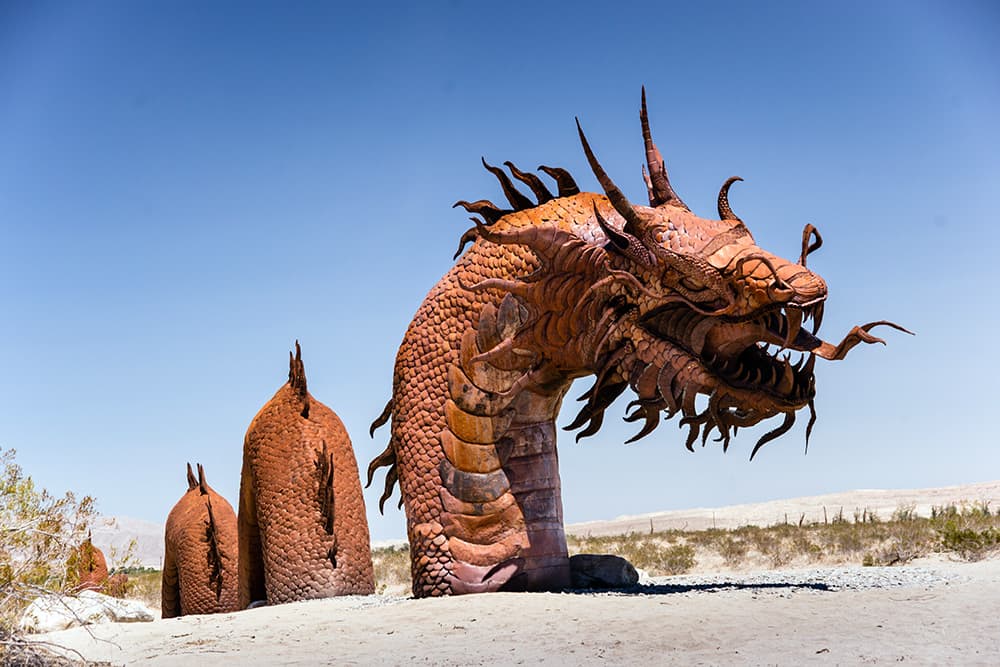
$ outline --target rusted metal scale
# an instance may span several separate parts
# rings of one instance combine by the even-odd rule
[[[688,430],[687,447],[714,434],[726,449],[737,430],[776,416],[782,423],[762,437],[752,451],[789,430],[799,409],[810,408],[809,434],[815,414],[815,357],[837,361],[859,343],[884,342],[869,332],[878,325],[903,328],[884,320],[854,327],[838,345],[818,338],[827,288],[822,278],[805,266],[805,257],[822,243],[814,226],[805,226],[800,259],[792,263],[761,248],[729,204],[728,193],[737,176],[725,181],[718,196],[719,220],[694,215],[675,192],[650,131],[643,90],[640,120],[647,162],[643,171],[651,205],[633,205],[601,166],[578,121],[579,140],[603,193],[581,192],[565,169],[538,168],[557,182],[557,197],[538,179],[505,162],[514,179],[529,186],[538,203],[518,191],[507,173],[482,161],[498,179],[511,209],[483,200],[455,204],[481,217],[462,237],[457,255],[473,244],[425,298],[406,333],[396,359],[392,398],[373,428],[392,420],[390,444],[369,466],[369,484],[377,467],[388,466],[383,504],[399,480],[407,517],[414,595],[427,596],[498,590],[556,590],[569,585],[569,568],[560,495],[555,420],[572,380],[588,375],[596,377],[569,429],[579,429],[578,439],[599,431],[606,408],[629,387],[636,394],[625,420],[642,423],[635,439],[650,434],[664,419],[677,415]],[[697,395],[708,397],[704,409],[697,408]]]

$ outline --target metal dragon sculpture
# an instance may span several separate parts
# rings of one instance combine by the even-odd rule
[[[430,596],[499,590],[555,590],[568,586],[570,576],[560,495],[555,418],[574,378],[597,376],[577,417],[566,429],[582,429],[576,439],[597,433],[607,407],[629,387],[637,395],[624,419],[643,423],[632,441],[650,434],[663,419],[678,415],[688,430],[686,447],[715,433],[725,449],[737,430],[777,416],[782,422],[759,439],[751,454],[792,427],[799,409],[809,408],[807,442],[815,417],[815,357],[840,361],[857,343],[884,343],[869,332],[879,324],[906,330],[885,320],[854,327],[838,345],[818,338],[828,286],[807,267],[807,257],[823,243],[812,224],[804,227],[800,257],[792,263],[761,248],[727,201],[735,176],[724,183],[718,197],[719,220],[696,217],[674,191],[650,133],[643,90],[640,118],[648,169],[643,168],[650,206],[633,205],[602,169],[577,121],[580,142],[604,194],[582,192],[565,169],[538,167],[558,184],[554,196],[537,176],[505,163],[512,176],[532,190],[538,203],[518,191],[504,170],[482,162],[498,179],[511,208],[502,208],[486,200],[455,203],[480,216],[462,238],[458,253],[472,240],[474,244],[430,291],[407,330],[396,359],[392,397],[371,432],[392,418],[390,445],[369,465],[368,484],[377,468],[388,466],[380,510],[398,480],[406,512],[414,595]],[[793,364],[789,351],[802,353]]]

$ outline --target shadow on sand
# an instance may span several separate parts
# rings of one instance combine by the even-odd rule
[[[804,590],[831,592],[838,590],[824,583],[810,582],[768,582],[754,583],[721,581],[715,582],[688,584],[661,584],[639,585],[616,588],[569,589],[563,592],[571,594],[593,594],[597,593],[623,595],[671,595],[698,592],[710,593],[725,591],[757,591],[766,592]]]

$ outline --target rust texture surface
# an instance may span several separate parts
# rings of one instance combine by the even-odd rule
[[[296,356],[290,356],[289,380],[257,414],[246,432],[239,504],[240,607],[264,600],[270,604],[326,597],[375,592],[368,528],[357,465],[348,432],[334,412],[309,394],[300,347],[296,341]]]
[[[477,216],[460,241],[458,262],[429,292],[405,334],[396,359],[391,399],[372,430],[392,419],[389,446],[369,466],[369,484],[377,467],[387,467],[382,506],[398,481],[406,513],[414,595],[429,596],[500,590],[558,590],[570,583],[560,495],[555,419],[573,379],[591,375],[595,379],[571,428],[579,438],[597,433],[607,407],[627,389],[635,394],[625,420],[637,423],[636,440],[675,415],[687,429],[687,448],[714,435],[726,449],[738,429],[775,417],[779,424],[759,439],[752,451],[790,430],[800,409],[809,411],[807,439],[814,423],[815,359],[840,360],[858,343],[884,342],[870,332],[878,325],[902,328],[883,320],[854,327],[836,344],[818,337],[828,288],[823,279],[807,267],[807,258],[823,241],[811,224],[802,231],[800,256],[791,262],[759,247],[749,229],[729,206],[728,193],[737,176],[726,181],[718,194],[718,219],[696,216],[674,191],[648,125],[644,90],[640,118],[645,147],[648,205],[631,204],[603,170],[578,123],[580,142],[603,192],[582,192],[566,170],[543,166],[538,169],[556,182],[556,194],[537,176],[506,162],[507,170],[482,162],[498,179],[509,205],[483,200],[456,203]],[[515,180],[532,192],[533,200],[514,187]]]
[[[163,619],[191,614],[225,613],[238,610],[237,525],[236,516],[231,504],[208,485],[201,463],[197,465],[198,474],[196,478],[189,463],[187,469],[188,489],[168,515],[165,527],[165,547],[161,594],[161,611]]]

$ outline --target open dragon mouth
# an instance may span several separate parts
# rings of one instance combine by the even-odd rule
[[[805,406],[815,395],[814,371],[816,352],[824,356],[824,342],[816,336],[822,321],[823,301],[818,300],[810,304],[773,307],[752,316],[738,319],[704,316],[681,304],[671,304],[655,310],[640,319],[640,326],[660,339],[668,341],[684,349],[714,376],[732,388],[764,394],[783,409]],[[813,324],[811,333],[805,327],[811,320]],[[801,353],[793,360],[793,352]]]

